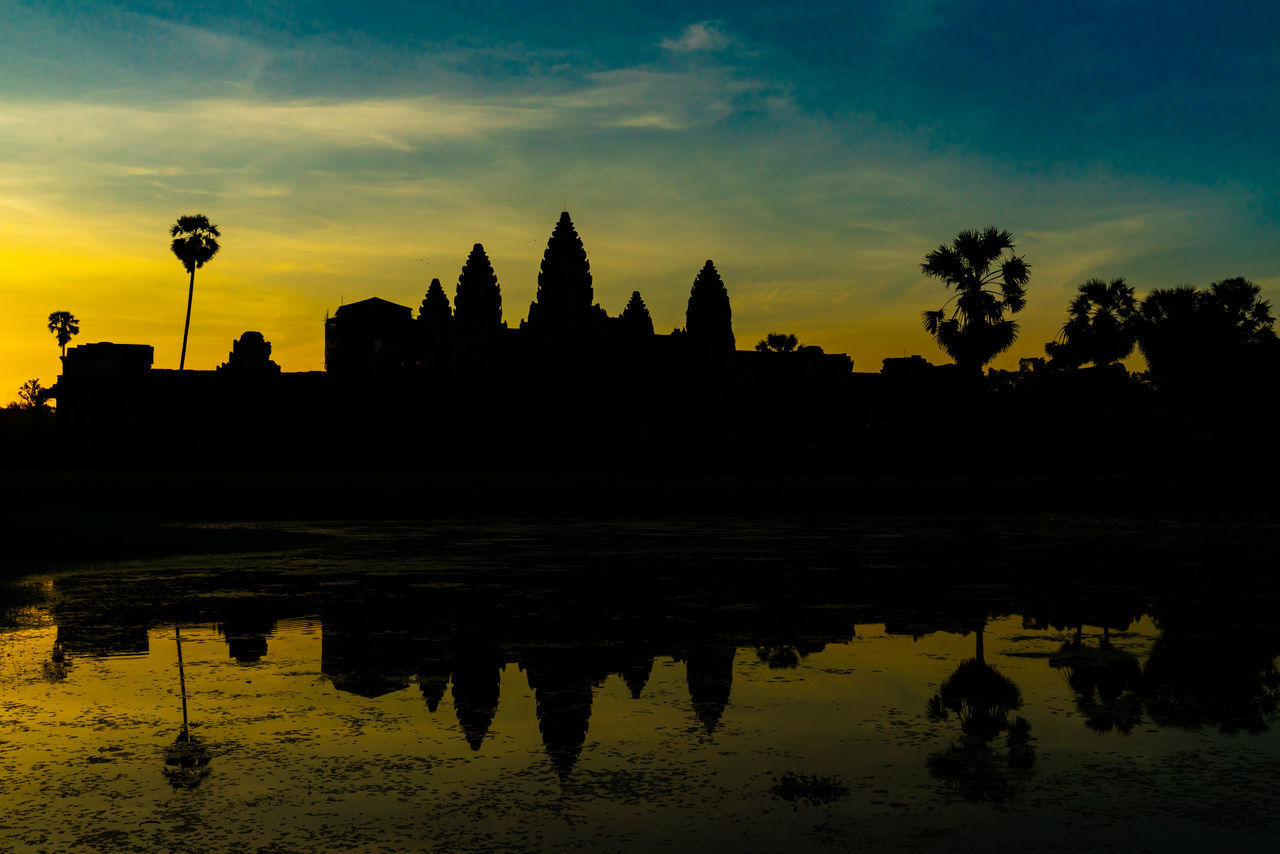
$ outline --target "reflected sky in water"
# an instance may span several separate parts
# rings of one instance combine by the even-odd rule
[[[1226,584],[1229,572],[1256,579],[1251,563],[1206,565],[1185,542],[1177,578],[1144,572],[1162,551],[1121,537],[1074,555],[1045,551],[1036,582],[1020,571],[1046,544],[1041,531],[984,539],[946,557],[910,529],[782,522],[743,529],[649,524],[585,531],[508,525],[486,532],[463,526],[330,528],[315,547],[277,554],[189,558],[86,569],[26,582],[26,598],[0,633],[0,782],[6,804],[0,847],[22,850],[301,850],[802,850],[1070,847],[1097,850],[1225,846],[1264,851],[1280,829],[1276,599],[1266,583]],[[175,624],[180,627],[192,733],[209,760],[199,773],[175,777],[170,752],[182,723]],[[1111,559],[1129,564],[1132,583],[1116,585]],[[968,576],[978,557],[987,568],[980,580]]]

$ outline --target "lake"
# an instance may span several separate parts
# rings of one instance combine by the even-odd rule
[[[20,851],[508,851],[1185,850],[1272,850],[1280,832],[1280,737],[1274,729],[1280,697],[1280,585],[1274,577],[1276,532],[1271,525],[1069,515],[990,518],[527,520],[281,524],[298,542],[276,551],[73,565],[8,584],[0,640],[0,849]]]

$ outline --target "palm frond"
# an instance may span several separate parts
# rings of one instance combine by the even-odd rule
[[[1012,281],[1006,280],[1002,286],[1002,290],[1005,306],[1012,313],[1018,313],[1026,306],[1025,294],[1025,290],[1021,284]]]
[[[924,275],[941,280],[948,286],[957,285],[964,281],[966,274],[963,258],[952,248],[943,245],[927,254],[924,261],[921,265],[921,270]]]

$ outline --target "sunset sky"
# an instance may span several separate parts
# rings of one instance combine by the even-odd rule
[[[918,321],[947,295],[918,272],[924,254],[962,229],[994,225],[1011,230],[1033,268],[1019,342],[997,365],[1038,354],[1061,325],[1072,288],[1085,278],[1125,276],[1138,290],[1245,275],[1280,303],[1280,49],[1280,5],[1255,2],[968,2],[712,3],[356,2],[3,2],[0,57],[0,403],[32,376],[52,385],[59,371],[56,343],[44,327],[50,310],[70,310],[81,320],[80,342],[153,343],[158,367],[177,367],[187,284],[181,265],[169,252],[167,229],[180,214],[205,213],[223,229],[222,253],[197,274],[188,367],[214,368],[243,330],[262,330],[284,370],[321,369],[324,313],[374,294],[416,308],[433,276],[450,295],[472,243],[485,244],[502,285],[504,318],[515,327],[535,295],[538,261],[561,208],[570,210],[592,261],[597,300],[613,315],[640,289],[661,332],[683,325],[689,289],[705,258],[714,259],[729,289],[740,348],[775,330],[853,357],[856,370],[877,371],[883,357],[915,353],[946,362]]]

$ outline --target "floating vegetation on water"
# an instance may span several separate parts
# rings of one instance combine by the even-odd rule
[[[164,773],[170,785],[176,788],[194,788],[210,774],[209,764],[211,756],[207,746],[184,728],[173,744],[166,746],[164,753]]]
[[[802,803],[808,806],[824,806],[829,805],[849,794],[849,787],[839,777],[831,776],[810,775],[786,771],[781,777],[775,777],[771,791],[774,799],[788,802],[797,808]]]

